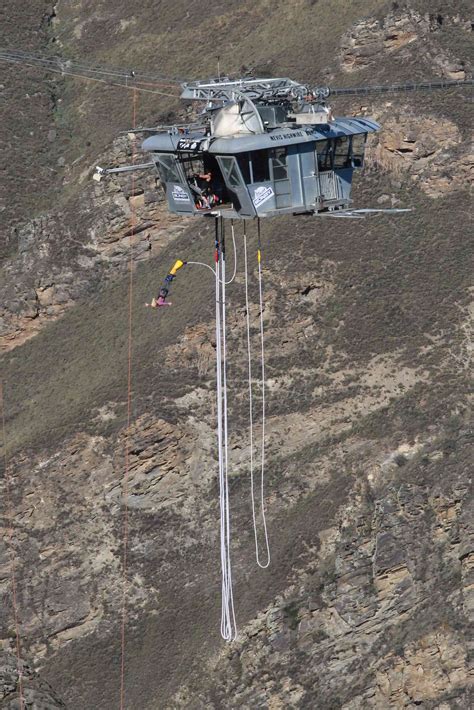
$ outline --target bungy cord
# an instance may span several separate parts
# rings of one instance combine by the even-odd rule
[[[225,285],[231,284],[234,280],[236,275],[237,267],[237,254],[235,237],[233,220],[231,220],[231,233],[233,244],[234,265],[234,269],[233,274],[230,280],[226,281]],[[208,264],[203,262],[195,261],[187,261],[186,264],[189,265],[196,265],[203,266],[211,270],[215,277],[216,273],[214,268]]]
[[[251,352],[248,276],[247,240],[245,222],[243,235],[244,245],[245,296],[246,310],[247,344],[248,364],[249,415],[251,499],[256,558],[256,562],[261,569],[269,567],[271,558],[266,519],[264,496],[265,448],[265,372],[264,349],[263,300],[261,261],[260,222],[258,222],[258,249],[257,253],[258,269],[260,323],[261,361],[262,421],[261,458],[260,508],[264,533],[266,553],[266,563],[260,561],[254,486],[254,453],[253,430],[253,398]]]
[[[216,353],[217,409],[218,456],[219,475],[220,523],[222,586],[221,636],[227,641],[231,641],[237,636],[232,584],[232,574],[230,556],[230,523],[228,469],[228,430],[227,407],[226,352],[226,333],[225,254],[217,235],[218,227],[216,220],[216,269],[215,273],[216,289]]]

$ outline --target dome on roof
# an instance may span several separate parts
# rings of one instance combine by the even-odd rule
[[[238,135],[260,134],[265,132],[261,117],[251,101],[245,100],[233,102],[228,104],[218,111],[212,121],[212,135],[215,137],[230,137]]]

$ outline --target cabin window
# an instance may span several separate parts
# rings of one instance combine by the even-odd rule
[[[155,154],[155,157],[162,181],[167,182],[182,182],[178,172],[174,155],[168,154]]]
[[[238,188],[242,187],[242,180],[238,168],[237,163],[234,157],[221,157],[221,163],[230,187],[234,188]]]
[[[366,134],[357,134],[352,136],[352,163],[354,167],[361,167],[363,164],[365,146],[366,138]]]
[[[203,159],[193,154],[189,153],[181,153],[179,158],[182,165],[184,169],[187,180],[191,179],[195,176],[204,173],[208,171],[204,163]]]
[[[269,150],[261,150],[259,151],[254,151],[250,153],[252,173],[252,182],[255,183],[266,182],[270,180],[269,159]]]
[[[275,205],[276,209],[287,208],[291,206],[291,188],[288,174],[287,157],[287,151],[286,147],[279,147],[269,151],[272,177],[275,194]]]
[[[332,170],[332,141],[327,140],[325,141],[316,141],[316,147],[318,162],[318,168],[319,172],[323,172]]]
[[[242,153],[237,156],[238,164],[244,180],[247,185],[251,182],[250,165],[250,153]]]
[[[349,136],[343,136],[335,139],[334,152],[334,169],[342,168],[351,167],[351,160],[349,148],[350,148],[350,141]]]
[[[226,194],[223,177],[216,159],[208,155],[198,155],[188,152],[181,152],[178,159],[184,171],[187,184],[192,192],[197,209],[203,209],[207,204],[206,200],[202,199],[203,195],[206,197],[213,196],[213,205],[221,203],[226,199]]]
[[[270,151],[270,160],[272,168],[272,179],[275,181],[280,180],[284,180],[288,179],[287,155],[287,151],[285,147],[281,147]]]

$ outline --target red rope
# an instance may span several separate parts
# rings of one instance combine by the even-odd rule
[[[12,499],[11,492],[11,479],[8,465],[7,454],[6,428],[5,423],[4,389],[3,384],[0,382],[0,402],[2,426],[3,455],[4,461],[5,493],[5,505],[8,523],[8,528],[7,532],[9,545],[11,577],[12,601],[15,631],[18,681],[18,689],[20,706],[19,710],[23,710],[25,706],[24,703],[22,671],[20,645],[19,622],[17,598],[16,563],[16,558],[14,546],[14,520]]]
[[[123,570],[122,589],[121,654],[120,687],[120,710],[125,710],[125,677],[126,643],[127,601],[128,544],[129,524],[128,496],[129,476],[129,456],[130,448],[129,444],[132,412],[132,397],[131,393],[132,387],[132,322],[133,310],[132,306],[133,288],[133,239],[136,223],[133,199],[130,202],[131,218],[131,233],[129,239],[129,263],[128,314],[128,332],[127,405],[127,426],[125,440],[125,468],[123,482],[123,543],[122,566]],[[137,92],[134,88],[132,98],[133,109],[132,128],[136,127]],[[134,139],[132,143],[132,164],[134,164],[136,156],[136,144]],[[133,197],[135,185],[135,173],[132,171],[131,178],[132,188],[131,192]]]

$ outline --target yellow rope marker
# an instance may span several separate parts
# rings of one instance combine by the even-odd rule
[[[184,262],[183,261],[178,259],[172,268],[169,273],[174,276],[179,269],[183,266],[184,266]]]
[[[260,249],[258,249],[257,254],[258,263],[260,264],[261,262],[261,253]]]

